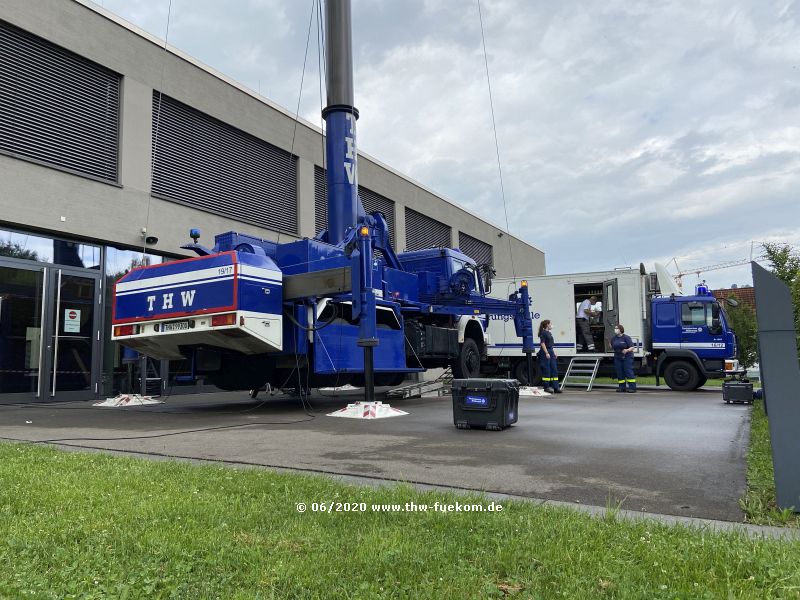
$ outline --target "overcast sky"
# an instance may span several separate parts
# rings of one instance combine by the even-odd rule
[[[782,241],[800,245],[800,0],[575,1],[481,0],[511,233],[546,251],[547,273],[599,270],[676,259],[682,270],[750,256],[751,242]],[[468,0],[353,0],[356,104],[360,111],[359,145],[362,150],[499,225],[504,223],[477,4]],[[168,42],[293,111],[297,103],[312,0],[173,0]],[[169,0],[104,0],[101,5],[163,39]],[[313,32],[300,113],[309,121],[320,123],[316,36]],[[704,274],[713,287],[750,283],[749,268],[743,267]]]

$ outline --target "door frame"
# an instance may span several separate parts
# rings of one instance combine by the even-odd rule
[[[42,285],[39,311],[40,327],[37,392],[29,392],[0,393],[0,404],[38,402],[43,401],[47,392],[47,387],[43,377],[46,372],[44,365],[47,360],[47,354],[45,350],[46,333],[49,313],[48,309],[49,299],[48,293],[49,287],[49,264],[3,256],[0,259],[0,267],[37,272],[42,274]]]
[[[0,393],[0,404],[17,403],[30,403],[79,400],[87,400],[95,398],[98,392],[102,364],[101,347],[102,277],[101,271],[16,258],[0,256],[0,266],[4,267],[42,273],[42,297],[40,317],[39,370],[37,392]],[[54,312],[57,308],[59,273],[63,276],[68,275],[92,279],[95,283],[93,303],[92,338],[92,359],[90,367],[90,390],[53,392],[53,366],[55,353],[53,324]]]
[[[47,340],[47,355],[46,368],[47,394],[41,393],[40,401],[57,401],[86,400],[96,398],[99,388],[101,365],[100,331],[102,303],[101,282],[101,271],[60,265],[52,265],[48,287],[53,291],[49,294],[48,303]],[[93,315],[91,333],[92,358],[90,368],[90,390],[57,391],[57,375],[54,371],[54,361],[57,357],[58,330],[60,325],[62,316],[58,304],[60,300],[60,280],[66,275],[94,280]],[[55,320],[55,332],[51,325],[53,316]],[[54,347],[49,346],[52,338]]]
[[[618,278],[607,280],[602,282],[603,305],[604,343],[606,353],[611,351],[611,341],[614,336],[614,327],[619,321],[619,307]],[[613,308],[608,310],[608,291],[611,287]]]

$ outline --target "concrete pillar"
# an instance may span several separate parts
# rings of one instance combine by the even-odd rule
[[[394,205],[394,220],[395,224],[394,235],[394,244],[396,252],[403,252],[406,248],[406,234],[405,205],[395,202]]]
[[[121,116],[120,171],[120,182],[124,187],[141,191],[150,194],[152,179],[152,88],[126,76],[122,83]]]
[[[299,158],[297,162],[297,174],[298,218],[298,231],[301,238],[305,237],[312,238],[316,235],[315,216],[314,163],[303,159]]]

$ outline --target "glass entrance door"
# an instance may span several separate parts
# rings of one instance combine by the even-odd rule
[[[15,401],[28,401],[46,394],[46,384],[42,380],[42,366],[44,358],[44,333],[41,327],[45,321],[47,298],[48,268],[34,266],[28,267],[15,264],[10,261],[0,261],[0,398]]]
[[[0,402],[19,402],[91,399],[97,391],[99,368],[99,299],[100,275],[90,270],[68,268],[0,257]]]
[[[49,396],[54,399],[89,398],[97,391],[97,374],[99,331],[98,309],[99,275],[54,267],[50,276],[53,291],[51,295],[53,306],[49,319],[48,344],[50,359],[48,364]]]

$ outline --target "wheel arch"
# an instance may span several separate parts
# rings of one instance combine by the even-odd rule
[[[477,343],[482,355],[485,355],[486,347],[486,339],[485,332],[479,320],[475,318],[462,318],[459,323],[459,343],[463,343],[466,336],[472,338]]]
[[[666,350],[660,353],[656,361],[655,370],[655,375],[657,379],[663,376],[664,371],[669,363],[678,360],[687,360],[693,363],[697,367],[699,375],[705,375],[705,369],[700,359],[694,351],[686,349],[677,349],[673,350]]]

